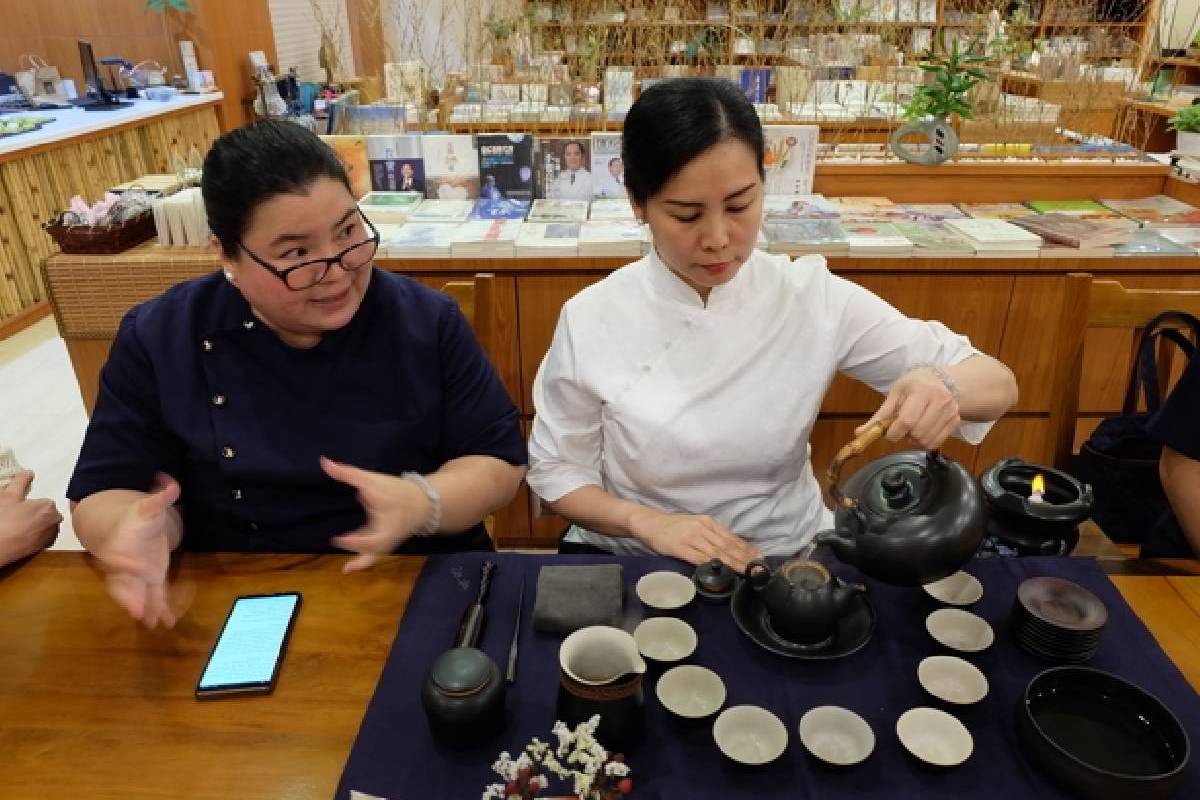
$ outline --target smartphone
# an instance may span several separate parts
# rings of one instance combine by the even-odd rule
[[[268,694],[273,690],[281,663],[302,598],[299,593],[237,596],[226,619],[196,688],[196,697],[201,698],[246,694]]]

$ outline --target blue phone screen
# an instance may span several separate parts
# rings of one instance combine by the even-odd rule
[[[299,601],[299,595],[244,597],[237,599],[200,681],[200,689],[242,684],[265,684],[271,681],[276,662],[288,631],[289,623]]]

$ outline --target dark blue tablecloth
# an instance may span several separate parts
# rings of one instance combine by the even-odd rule
[[[695,627],[701,643],[689,661],[714,669],[728,684],[727,705],[758,704],[780,716],[791,736],[785,755],[765,768],[749,771],[732,765],[717,751],[709,726],[681,725],[664,711],[647,683],[645,743],[627,758],[633,770],[634,800],[678,800],[682,798],[960,798],[1064,798],[1018,751],[1013,710],[1030,678],[1049,665],[1019,650],[1006,624],[1018,584],[1027,577],[1050,574],[1075,581],[1096,593],[1109,608],[1109,621],[1091,666],[1115,673],[1154,693],[1182,720],[1194,745],[1200,745],[1200,699],[1093,560],[1027,557],[976,561],[966,568],[982,581],[985,597],[972,609],[993,624],[998,640],[988,651],[968,657],[988,676],[991,690],[985,701],[956,713],[974,736],[975,751],[965,764],[950,770],[932,770],[909,757],[894,733],[898,715],[915,706],[935,705],[919,685],[915,668],[924,656],[947,652],[927,635],[923,620],[938,604],[919,589],[902,589],[866,580],[879,623],[871,642],[857,654],[831,662],[798,662],[763,651],[736,628],[727,606],[693,602],[679,615]],[[688,573],[687,565],[661,558],[464,554],[430,557],[417,585],[344,771],[336,798],[343,799],[354,789],[394,800],[413,798],[478,798],[486,785],[499,779],[489,769],[500,750],[516,753],[533,737],[552,741],[560,638],[534,632],[532,620],[537,573],[541,565],[618,561],[625,566],[627,609],[640,616],[640,603],[631,587],[643,573],[666,568]],[[475,596],[480,562],[486,557],[499,562],[487,607],[489,621],[480,646],[504,668],[522,575],[526,584],[518,682],[508,690],[509,723],[495,742],[467,751],[444,750],[431,740],[418,694],[429,663],[453,641],[462,610]],[[795,731],[800,718],[809,708],[827,704],[843,705],[865,717],[878,738],[874,753],[859,766],[837,772],[823,766],[806,753]],[[1177,798],[1200,798],[1200,768],[1194,758]],[[847,579],[862,580],[854,569],[836,563],[833,570]]]

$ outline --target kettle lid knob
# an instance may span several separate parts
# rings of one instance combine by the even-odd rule
[[[914,499],[912,486],[906,478],[902,470],[898,469],[889,469],[882,474],[880,483],[886,504],[892,509],[898,509],[910,505]]]

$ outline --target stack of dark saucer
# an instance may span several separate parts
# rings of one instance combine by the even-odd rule
[[[1102,601],[1091,592],[1072,582],[1058,578],[1044,576],[1027,579],[1019,585],[1010,620],[1013,634],[1019,646],[1027,652],[1045,660],[1060,663],[1081,663],[1090,659],[1098,648],[1101,632],[1107,621],[1107,610]]]

